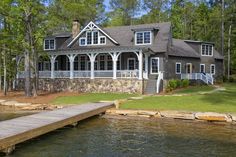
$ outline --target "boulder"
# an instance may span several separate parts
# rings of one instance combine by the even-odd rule
[[[19,107],[24,106],[29,106],[33,104],[29,103],[21,103],[17,102],[16,104],[15,102],[15,106]]]
[[[142,110],[138,110],[137,114],[140,115],[145,115],[154,116],[158,114],[160,112],[154,111]]]
[[[235,122],[236,122],[236,114],[231,114],[232,121]]]
[[[189,120],[193,120],[195,119],[194,114],[190,112],[178,111],[160,111],[161,116],[164,117],[169,118],[180,119]]]
[[[3,102],[7,101],[5,100],[0,100],[0,104]]]
[[[225,114],[216,113],[212,112],[208,112],[202,113],[203,112],[199,112],[195,114],[195,118],[199,120],[212,121],[221,122],[225,122],[229,121],[229,117]]]
[[[16,101],[5,101],[1,103],[1,105],[10,106],[15,106],[15,104],[19,102]]]

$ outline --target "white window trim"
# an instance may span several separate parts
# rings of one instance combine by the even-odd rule
[[[135,45],[151,45],[152,43],[152,31],[137,31],[139,32],[135,32]],[[144,33],[146,32],[150,32],[150,43],[144,43]],[[143,33],[143,43],[142,44],[138,44],[137,41],[137,33]]]
[[[44,50],[55,50],[56,48],[56,43],[55,38],[51,38],[49,39],[44,39]],[[54,49],[50,49],[50,41],[49,44],[49,49],[46,49],[45,46],[45,41],[47,40],[51,41],[49,40],[54,40]]]
[[[87,46],[87,38],[85,37],[81,37],[79,40],[79,45],[82,46]],[[84,39],[85,39],[85,44],[83,45],[81,45],[81,40]]]
[[[151,58],[150,63],[150,74],[158,74],[159,72],[160,62],[159,61],[159,57],[151,57],[150,60]],[[157,59],[158,61],[158,72],[157,73],[153,73],[152,70],[152,61],[153,59]]]
[[[204,72],[202,73],[205,73],[206,72],[205,65],[206,64],[200,64],[200,68],[199,71],[201,74],[201,66],[203,65],[204,67]]]
[[[99,36],[99,45],[106,45],[106,37],[104,36]],[[100,38],[105,38],[105,43],[100,43]]]
[[[136,67],[136,58],[128,58],[127,61],[127,70],[130,70],[129,66],[129,62],[130,60],[134,60],[134,71]]]
[[[211,57],[212,57],[214,52],[213,53],[214,47],[212,44],[201,44],[201,56],[204,56],[208,57],[206,56]],[[204,55],[202,53],[202,46],[205,45],[212,46],[212,55],[208,55],[204,54]]]
[[[210,74],[215,75],[216,67],[215,69],[215,64],[211,64],[210,67]],[[214,73],[212,73],[212,66],[214,66]]]
[[[176,62],[175,69],[175,73],[177,74],[181,74],[182,70],[181,68],[182,68],[181,62]],[[177,72],[177,67],[178,63],[180,66],[180,72]]]

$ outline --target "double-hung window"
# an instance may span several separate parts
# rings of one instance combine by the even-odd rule
[[[213,54],[213,45],[209,44],[202,44],[201,47],[201,52],[202,56],[212,56]]]
[[[175,71],[176,69],[176,74],[181,74],[181,64],[182,63],[178,62],[176,64]]]
[[[87,32],[87,45],[91,45],[92,43],[92,32]]]
[[[215,73],[215,64],[211,64],[210,67],[210,72],[213,76]]]
[[[55,48],[55,40],[53,39],[45,39],[44,42],[44,50],[54,50]]]
[[[146,31],[142,32],[136,32],[135,37],[135,44],[138,45],[142,45],[151,44],[151,31]]]

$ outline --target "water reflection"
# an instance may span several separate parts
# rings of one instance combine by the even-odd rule
[[[195,157],[212,156],[223,157],[236,156],[236,126],[228,124],[214,124],[199,122],[175,120],[147,120],[127,119],[123,120],[113,119],[106,119],[97,117],[81,122],[76,128],[63,128],[48,134],[21,144],[17,145],[16,150],[10,157],[76,157],[80,156],[93,157],[113,157],[120,156],[124,157],[128,156],[143,157],[161,157],[165,156],[182,157]]]

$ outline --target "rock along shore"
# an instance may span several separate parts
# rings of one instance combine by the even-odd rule
[[[121,116],[137,117],[156,118],[169,118],[187,120],[196,120],[214,122],[227,122],[231,123],[236,124],[236,114],[227,114],[211,112],[197,112],[179,111],[169,111],[171,110],[165,111],[160,111],[142,110],[129,110],[117,109],[113,108],[115,109],[108,109],[106,112],[107,115],[111,115],[116,116],[114,115]]]

